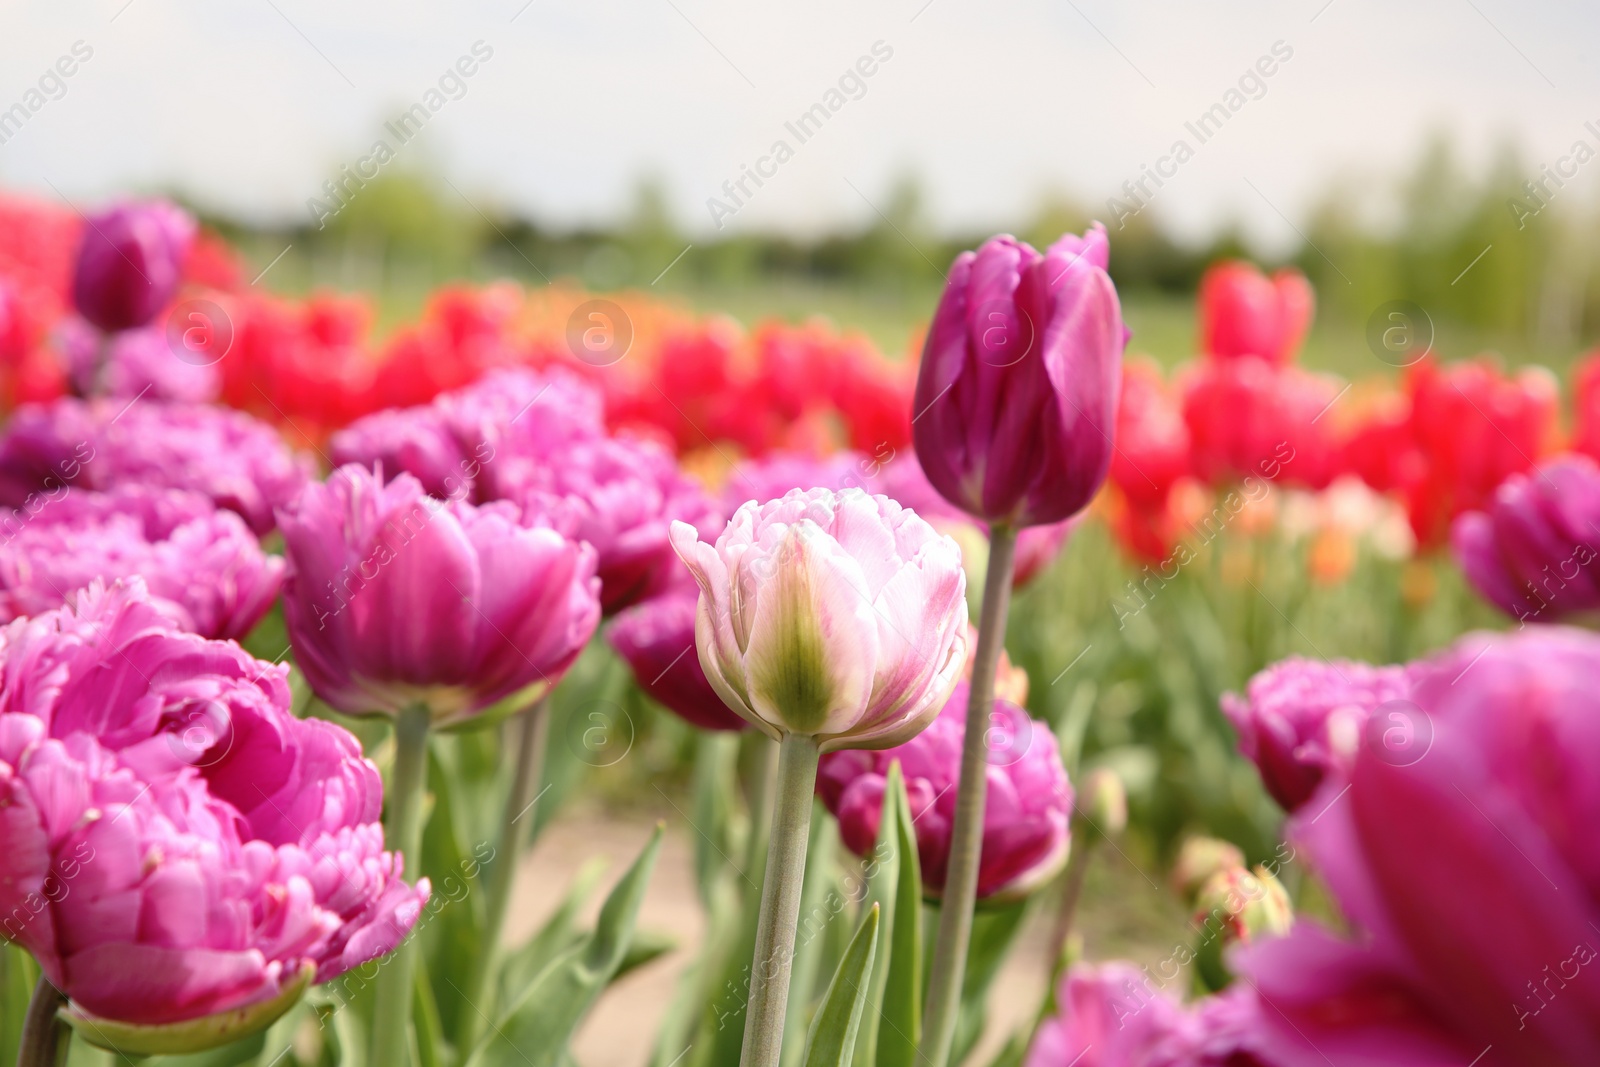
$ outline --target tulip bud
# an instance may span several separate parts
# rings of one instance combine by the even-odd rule
[[[1201,887],[1196,899],[1195,922],[1200,931],[1196,955],[1199,975],[1208,988],[1214,991],[1227,985],[1233,979],[1223,962],[1224,951],[1233,944],[1248,944],[1260,936],[1280,936],[1287,933],[1294,917],[1285,887],[1262,865],[1252,872],[1239,865],[1215,872]]]
[[[73,301],[81,316],[103,331],[112,332],[143,326],[152,320],[174,295],[180,282],[182,265],[197,228],[189,214],[164,200],[119,205],[88,218],[78,255],[73,282]]]
[[[1170,875],[1171,885],[1184,900],[1192,901],[1202,886],[1217,872],[1244,866],[1244,855],[1238,847],[1226,841],[1209,837],[1198,836],[1187,839],[1182,845]]]
[[[985,522],[1027,526],[1063,521],[1084,507],[1105,479],[1110,461],[1122,353],[1126,339],[1118,297],[1106,271],[1109,249],[1104,229],[1098,225],[1082,238],[1067,234],[1042,255],[1025,243],[1004,235],[956,258],[926,341],[915,394],[913,432],[916,453],[930,482],[948,501]]]
[[[714,546],[699,541],[697,528],[681,521],[672,523],[672,545],[701,586],[696,621],[697,652],[708,681],[730,708],[776,739],[790,733],[816,737],[824,751],[850,747],[891,748],[921,731],[937,713],[957,681],[965,661],[967,633],[963,575],[956,545],[895,502],[856,489],[793,491],[777,501],[742,505]]]
[[[1080,782],[1080,809],[1091,822],[1090,830],[1110,838],[1118,837],[1126,827],[1128,817],[1126,789],[1120,775],[1108,767],[1100,767],[1089,772]]]

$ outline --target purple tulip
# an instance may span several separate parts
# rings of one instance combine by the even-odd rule
[[[517,485],[497,476],[496,459],[504,459],[519,471],[527,464],[546,465],[572,441],[598,438],[605,433],[600,393],[570,373],[556,368],[545,374],[518,368],[493,371],[475,383],[442,395],[430,404],[404,409],[387,409],[362,418],[334,435],[329,445],[335,467],[351,463],[380,468],[388,479],[407,472],[417,478],[431,496],[479,503],[516,495]]]
[[[193,492],[131,486],[105,493],[72,491],[32,512],[19,510],[3,522],[5,538],[0,547],[0,623],[50,610],[95,579],[143,577],[152,599],[180,628],[210,638],[242,639],[268,611],[276,598],[283,571],[283,559],[263,553],[255,537],[236,513],[216,510],[207,498]]]
[[[686,522],[673,522],[672,545],[701,587],[696,620],[697,651],[707,679],[729,707],[775,739],[790,734],[815,737],[824,752],[847,747],[893,747],[920,732],[939,712],[965,665],[967,630],[963,575],[955,545],[897,503],[856,490],[792,491],[780,500],[741,506],[713,546],[700,540],[701,532]]]
[[[417,702],[429,707],[435,727],[459,723],[514,694],[530,701],[555,685],[591,636],[599,619],[594,549],[571,542],[549,526],[523,524],[514,505],[435,501],[410,474],[383,485],[372,471],[353,465],[337,469],[325,484],[312,484],[279,516],[290,569],[285,581],[285,616],[298,665],[319,697],[345,713],[394,715]]]
[[[988,735],[987,799],[977,893],[980,899],[1020,899],[1054,876],[1067,860],[1073,795],[1053,734],[1016,705],[996,699]],[[968,694],[968,683],[962,682],[927,729],[897,747],[879,751],[844,751],[824,755],[819,769],[818,793],[839,821],[842,841],[858,855],[867,856],[876,842],[887,773],[892,762],[900,761],[914,822],[925,893],[937,899],[944,886],[954,816]]]
[[[1486,511],[1467,512],[1457,519],[1451,532],[1454,552],[1468,579],[1487,600],[1518,620],[1547,622],[1600,609],[1600,574],[1593,565],[1600,554],[1600,468],[1588,456],[1569,454],[1555,458],[1529,474],[1512,474],[1496,491]]]
[[[308,981],[324,982],[393,949],[415,923],[430,891],[425,879],[413,888],[400,881],[401,856],[383,851],[381,778],[352,735],[332,723],[292,716],[286,667],[258,662],[232,643],[211,641],[175,629],[134,579],[108,588],[96,581],[67,607],[8,625],[0,635],[0,924],[71,1000],[68,1016],[90,1032],[112,1030],[131,1052],[161,1051],[162,1027],[241,1010],[255,1029],[286,1009]]]
[[[1347,660],[1324,662],[1293,656],[1258,673],[1250,680],[1245,698],[1229,692],[1221,697],[1221,708],[1238,733],[1240,751],[1257,766],[1268,792],[1287,812],[1299,809],[1330,773],[1347,768],[1353,760],[1362,730],[1373,712],[1386,703],[1406,700],[1410,694],[1409,670],[1404,666],[1375,666]]]
[[[73,301],[80,314],[97,328],[108,333],[142,327],[151,321],[173,297],[179,285],[183,263],[197,228],[192,216],[167,201],[150,201],[120,204],[87,218],[73,278]]]
[[[695,634],[696,592],[692,585],[685,590],[669,592],[629,608],[618,615],[607,630],[607,640],[630,667],[640,688],[650,697],[695,726],[708,730],[743,730],[748,724],[726,706],[704,675],[696,650]]]
[[[664,592],[684,581],[683,571],[671,548],[670,529],[675,521],[687,522],[703,537],[713,537],[724,528],[723,517],[697,482],[682,473],[670,453],[653,442],[630,437],[575,440],[559,452],[540,457],[518,455],[497,460],[495,477],[499,487],[516,486],[509,495],[531,513],[542,514],[572,539],[589,542],[598,553],[602,607],[607,615]]]
[[[790,491],[823,488],[837,491],[852,487],[875,491],[872,481],[880,465],[859,453],[845,450],[822,458],[800,453],[775,452],[761,458],[739,462],[731,472],[723,491],[723,508],[730,515],[748,500],[758,503],[781,498]]]
[[[386,409],[361,418],[331,436],[328,447],[334,467],[354,464],[381,472],[386,480],[406,473],[417,479],[428,495],[441,499],[476,500],[477,465],[436,405],[427,405],[402,409]]]
[[[102,337],[82,319],[69,319],[59,328],[57,341],[66,363],[67,377],[73,392],[78,396],[102,395],[129,400],[137,396],[150,400],[172,400],[199,403],[215,401],[221,392],[221,374],[217,364],[199,364],[176,356],[161,326],[129,329],[108,340],[108,348],[102,351]]]
[[[59,494],[67,485],[99,491],[131,485],[195,490],[209,497],[220,507],[239,513],[258,535],[274,529],[273,508],[290,501],[309,478],[309,460],[292,452],[272,427],[242,412],[211,406],[147,401],[61,399],[46,405],[26,405],[17,411],[0,440],[0,504],[22,509],[44,497]]]
[[[927,479],[914,453],[908,453],[883,466],[873,483],[872,491],[880,492],[914,511],[941,532],[949,534],[963,547],[972,546],[976,549],[989,537],[989,526],[949,503]],[[1047,567],[1059,554],[1076,522],[1069,520],[1024,528],[1017,535],[1013,575],[1013,587],[1022,588]],[[988,556],[980,551],[981,558],[967,561],[969,583],[982,580]]]
[[[1108,475],[1125,333],[1117,294],[1106,272],[1110,251],[1103,227],[1097,225],[1081,238],[1066,234],[1042,256],[1025,243],[1004,235],[956,258],[925,344],[914,400],[913,441],[924,471],[942,497],[985,522],[1028,526],[1058,522],[1077,513],[1088,503]]]
[[[1040,1023],[1024,1067],[1274,1067],[1279,1062],[1263,1055],[1259,1021],[1261,1010],[1249,989],[1231,990],[1184,1007],[1175,997],[1181,984],[1162,972],[1165,966],[1138,968],[1126,963],[1114,962],[1097,965],[1077,964],[1063,977],[1058,995],[1059,1014]]]
[[[1337,934],[1303,921],[1284,939],[1258,942],[1233,956],[1235,967],[1261,991],[1263,1027],[1274,1042],[1274,1065],[1362,1063],[1383,1067],[1428,1063],[1570,1067],[1600,1063],[1600,795],[1593,769],[1600,759],[1600,636],[1561,627],[1536,627],[1513,635],[1469,635],[1443,654],[1415,666],[1413,723],[1422,742],[1398,753],[1368,732],[1348,776],[1325,783],[1317,797],[1290,821],[1290,834],[1330,890],[1351,933]]]

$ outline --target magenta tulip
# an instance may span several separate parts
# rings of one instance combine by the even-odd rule
[[[1323,662],[1293,656],[1257,674],[1249,683],[1245,698],[1228,692],[1221,699],[1222,709],[1239,734],[1239,750],[1256,764],[1268,791],[1286,811],[1299,810],[1329,774],[1349,767],[1370,714],[1388,702],[1406,701],[1410,694],[1409,672],[1405,666],[1376,666],[1345,660]]]
[[[741,462],[734,467],[728,478],[723,491],[723,508],[730,515],[746,502],[762,503],[782,497],[792,490],[859,488],[874,492],[873,480],[881,464],[855,452],[847,451],[824,457],[815,457],[807,454],[779,452]]]
[[[87,218],[73,276],[73,302],[82,316],[103,331],[114,332],[143,326],[151,321],[173,297],[180,282],[183,263],[197,228],[192,217],[168,201],[123,203]]]
[[[1073,791],[1062,765],[1056,740],[1048,727],[1031,719],[1023,709],[1005,700],[995,700],[989,732],[987,791],[978,893],[979,899],[1021,899],[1055,875],[1068,858]],[[843,751],[824,755],[819,769],[818,793],[839,822],[842,841],[858,855],[867,856],[876,842],[887,773],[892,762],[900,761],[914,822],[925,892],[934,899],[941,895],[946,875],[968,698],[968,685],[962,682],[928,728],[900,746],[880,751]]]
[[[1350,932],[1337,935],[1312,922],[1300,922],[1286,938],[1262,941],[1238,952],[1232,963],[1261,992],[1262,1023],[1281,1067],[1345,1062],[1394,1067],[1423,1063],[1570,1067],[1600,1063],[1600,796],[1592,769],[1600,758],[1600,636],[1560,627],[1536,627],[1514,635],[1471,635],[1443,654],[1416,666],[1411,696],[1428,743],[1399,756],[1368,732],[1348,776],[1330,780],[1290,823],[1290,834],[1331,892]]]
[[[1118,298],[1106,271],[1110,249],[1103,228],[1098,225],[1081,238],[1066,234],[1042,256],[1027,244],[1006,236],[990,239],[976,253],[964,252],[955,260],[926,341],[914,399],[913,440],[927,478],[943,497],[977,519],[1020,527],[1057,522],[1080,512],[1102,484],[1109,470],[1122,353],[1126,340]]]
[[[99,491],[131,485],[195,490],[209,497],[219,506],[239,513],[258,535],[271,531],[274,524],[273,509],[291,500],[309,478],[310,461],[292,452],[272,427],[242,412],[206,405],[155,402],[139,399],[59,400],[47,405],[26,405],[15,413],[0,440],[0,504],[22,508],[71,486]]]
[[[221,371],[216,363],[198,363],[176,355],[161,324],[127,330],[102,343],[102,337],[83,320],[69,319],[59,329],[57,341],[65,360],[67,375],[72,391],[78,396],[102,395],[124,399],[171,400],[201,403],[217,400],[221,389]]]
[[[672,455],[655,443],[628,437],[576,440],[560,451],[544,456],[516,455],[496,460],[496,487],[517,486],[508,493],[532,514],[543,514],[569,537],[590,543],[598,554],[602,607],[607,615],[666,591],[684,580],[682,568],[673,554],[669,531],[676,520],[690,524],[701,537],[713,537],[724,528],[723,516],[699,485],[680,471]]]
[[[1595,567],[1600,548],[1600,468],[1588,456],[1567,453],[1526,474],[1513,474],[1500,485],[1486,510],[1465,513],[1457,518],[1451,532],[1455,555],[1469,580],[1487,600],[1522,622],[1550,622],[1600,609],[1600,571]]]
[[[669,592],[622,611],[609,626],[606,639],[630,667],[640,688],[649,696],[691,724],[705,729],[738,731],[747,727],[746,721],[727,707],[706,678],[695,647],[696,589],[692,586],[683,591]]]
[[[0,622],[57,608],[92,580],[143,577],[153,601],[181,628],[208,638],[242,639],[270,609],[277,595],[283,569],[283,559],[263,553],[256,538],[236,513],[216,510],[206,496],[183,490],[159,490],[132,485],[106,493],[71,491],[33,511],[16,511],[0,525],[6,537],[0,547]]]
[[[410,706],[426,705],[435,727],[458,724],[510,696],[530,701],[553,687],[591,637],[599,618],[594,549],[569,541],[550,527],[524,523],[513,505],[435,501],[410,474],[383,485],[371,470],[354,465],[338,468],[325,484],[312,484],[279,516],[290,569],[285,581],[285,616],[298,665],[319,698],[346,713],[396,715]]]
[[[429,495],[441,499],[475,500],[477,465],[435,405],[398,409],[386,409],[364,417],[332,435],[329,442],[330,458],[335,468],[353,464],[379,471],[387,481],[405,473],[415,477]]]
[[[109,589],[95,582],[69,606],[13,623],[0,634],[0,922],[6,936],[31,952],[50,981],[72,1000],[67,1016],[92,1040],[109,1032],[130,1053],[161,1051],[165,1039],[193,1042],[217,1013],[243,1011],[256,1029],[287,1008],[307,982],[324,982],[393,949],[414,925],[430,892],[426,880],[411,888],[398,879],[401,857],[383,850],[381,779],[350,733],[328,722],[293,717],[286,667],[258,662],[231,643],[211,641],[175,629],[134,578]]]

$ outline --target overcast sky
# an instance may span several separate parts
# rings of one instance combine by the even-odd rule
[[[1532,176],[1582,138],[1600,148],[1600,5],[1573,0],[1532,5],[1522,0],[1233,0],[1223,3],[1170,0],[830,0],[785,4],[700,0],[458,0],[435,4],[314,0],[111,0],[105,3],[0,0],[0,110],[42,102],[0,148],[0,184],[87,203],[121,190],[178,189],[210,208],[257,220],[292,219],[342,165],[356,166],[381,137],[397,150],[390,167],[429,168],[478,205],[525,212],[557,226],[608,220],[626,209],[643,174],[661,178],[682,226],[713,231],[712,196],[734,206],[720,188],[785,140],[793,157],[760,163],[769,176],[721,220],[725,227],[808,232],[866,221],[900,174],[920,177],[931,216],[945,229],[1004,228],[1025,220],[1048,190],[1060,190],[1106,213],[1106,200],[1184,138],[1194,151],[1156,191],[1150,210],[1193,236],[1235,219],[1263,243],[1282,243],[1332,177],[1343,176],[1374,196],[1413,161],[1430,131],[1447,130],[1475,165],[1506,137],[1519,143]],[[489,56],[446,97],[421,132],[403,146],[383,125],[417,102],[477,43]],[[1277,46],[1271,70],[1203,145],[1187,128]],[[77,41],[93,51],[71,76],[29,94]],[[804,144],[784,126],[817,103],[838,107]],[[893,53],[840,95],[828,95],[874,46]],[[1590,162],[1564,196],[1591,195],[1600,167]]]

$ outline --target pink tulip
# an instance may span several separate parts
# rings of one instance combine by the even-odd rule
[[[1105,480],[1111,457],[1121,358],[1126,339],[1117,294],[1106,272],[1110,249],[1103,228],[1098,225],[1081,238],[1067,234],[1042,255],[1024,243],[1003,235],[957,257],[926,340],[914,401],[913,437],[917,454],[929,480],[946,500],[985,522],[1026,526],[1058,522],[1080,512]]]
[[[555,685],[592,635],[599,618],[594,549],[569,541],[547,525],[523,524],[516,508],[503,502],[476,507],[459,501],[441,503],[427,496],[417,479],[405,474],[384,486],[372,471],[353,465],[337,469],[325,484],[311,484],[280,517],[290,569],[285,581],[285,616],[298,663],[315,692],[330,705],[346,713],[395,715],[411,704],[426,704],[436,727],[461,722],[513,694],[530,701]]]
[[[1238,733],[1240,751],[1256,764],[1269,793],[1289,812],[1301,808],[1328,775],[1348,768],[1353,761],[1363,728],[1372,712],[1390,702],[1405,701],[1410,695],[1410,674],[1405,666],[1378,667],[1346,660],[1322,662],[1293,656],[1259,673],[1250,681],[1245,698],[1228,692],[1221,699],[1222,709]]]
[[[215,510],[210,501],[196,492],[130,486],[106,493],[71,491],[33,511],[17,511],[3,523],[4,541],[0,546],[0,622],[53,609],[93,580],[143,577],[152,599],[180,628],[211,638],[242,639],[269,610],[276,598],[283,571],[283,559],[263,553],[254,535],[236,513]]]
[[[136,1027],[159,1027],[246,1008],[281,1013],[304,982],[328,980],[393,949],[415,923],[430,891],[425,879],[412,889],[398,879],[402,857],[383,851],[380,776],[348,732],[328,722],[292,717],[286,667],[260,663],[231,643],[204,640],[173,628],[136,578],[108,589],[96,581],[67,607],[9,625],[0,635],[0,921],[6,936],[32,953],[51,982],[71,999],[71,1015]]]
[[[1286,938],[1258,942],[1234,956],[1234,966],[1260,990],[1262,1024],[1282,1067],[1358,1062],[1383,1067],[1423,1063],[1571,1067],[1600,1063],[1600,799],[1592,769],[1600,757],[1600,636],[1560,627],[1537,627],[1512,635],[1469,635],[1446,652],[1418,665],[1410,697],[1429,742],[1400,758],[1369,731],[1348,776],[1332,780],[1290,821],[1290,834],[1331,892],[1350,933],[1337,934],[1303,921]]]
[[[1303,273],[1288,267],[1268,278],[1252,265],[1241,261],[1225,261],[1208,268],[1201,283],[1199,297],[1201,352],[1223,359],[1254,355],[1277,365],[1291,362],[1308,330],[1314,310],[1314,294]]]
[[[58,493],[65,486],[101,490],[133,485],[194,490],[209,497],[219,506],[239,513],[258,535],[273,529],[273,509],[291,500],[309,478],[309,460],[292,452],[274,429],[242,412],[205,405],[155,402],[137,399],[59,400],[47,405],[26,405],[15,413],[0,440],[0,504],[23,508],[36,498]]]
[[[649,696],[696,727],[713,730],[743,730],[748,723],[728,708],[707,680],[695,650],[696,589],[691,585],[686,590],[669,592],[622,611],[609,626],[606,639],[630,667],[640,688]]]
[[[428,494],[440,499],[475,500],[479,461],[456,436],[437,407],[430,405],[401,409],[386,409],[362,418],[332,435],[329,442],[330,457],[335,468],[353,464],[380,471],[386,480],[406,473],[417,479]]]
[[[1067,859],[1073,795],[1054,736],[1044,724],[1033,721],[1021,707],[998,699],[991,714],[983,840],[977,892],[980,899],[1020,899],[1057,874]],[[938,898],[945,884],[969,688],[963,681],[928,728],[898,747],[877,751],[843,751],[824,755],[819,769],[818,792],[828,809],[838,817],[843,843],[858,855],[867,856],[876,843],[886,778],[891,762],[900,761],[912,812],[925,893]]]
[[[791,452],[773,452],[759,458],[742,461],[734,467],[725,484],[722,503],[726,513],[731,514],[747,501],[759,503],[780,498],[795,489],[827,488],[837,491],[852,487],[873,491],[872,481],[881,464],[857,452],[845,451],[823,457]]]
[[[955,544],[898,504],[857,489],[793,491],[779,500],[741,506],[714,545],[700,541],[700,531],[686,522],[673,522],[672,544],[701,587],[696,623],[698,654],[707,679],[730,708],[773,737],[792,734],[816,737],[823,751],[849,747],[893,747],[921,731],[943,706],[965,663],[967,634],[965,582]]]
[[[1259,1019],[1261,1009],[1248,989],[1232,990],[1185,1007],[1176,998],[1182,982],[1178,974],[1165,974],[1169,960],[1155,969],[1117,962],[1099,965],[1077,964],[1063,977],[1058,995],[1059,1014],[1039,1025],[1024,1067],[1276,1067],[1279,1061],[1265,1054]]]
[[[723,517],[699,485],[680,471],[672,455],[653,442],[628,437],[575,440],[556,453],[540,457],[518,455],[496,462],[495,479],[497,487],[517,486],[508,494],[532,513],[544,515],[569,538],[590,543],[598,555],[602,607],[607,615],[666,591],[683,580],[682,569],[674,557],[668,534],[673,523],[680,520],[693,526],[701,536],[711,537],[723,528]]]
[[[101,395],[125,399],[172,400],[201,403],[217,400],[222,385],[219,365],[177,356],[162,324],[126,330],[103,342],[102,336],[83,320],[69,319],[60,326],[57,342],[65,359],[67,375],[73,392],[80,396]]]
[[[197,229],[194,219],[175,205],[164,201],[120,204],[87,218],[73,276],[73,300],[80,314],[102,331],[113,332],[143,326],[152,320],[174,295],[181,279],[182,266]]]
[[[1551,622],[1600,609],[1600,575],[1595,567],[1600,545],[1600,469],[1589,457],[1570,453],[1553,459],[1529,474],[1513,474],[1502,483],[1485,510],[1467,512],[1456,519],[1451,533],[1455,555],[1469,580],[1487,600],[1521,621]]]

